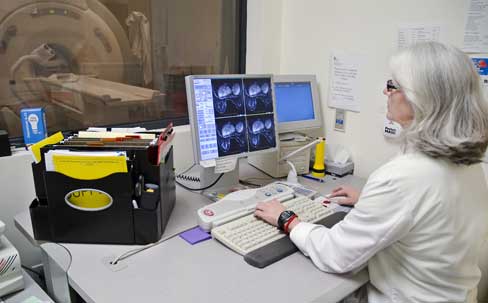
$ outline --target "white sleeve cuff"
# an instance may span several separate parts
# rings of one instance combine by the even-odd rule
[[[306,242],[311,231],[317,227],[317,225],[315,224],[305,222],[301,222],[295,226],[291,231],[290,234],[290,238],[292,241],[306,257],[308,254],[306,250]]]

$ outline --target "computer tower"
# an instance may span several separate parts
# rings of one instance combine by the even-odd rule
[[[283,160],[280,164],[278,160],[285,156],[311,142],[307,141],[301,141],[291,140],[289,141],[281,141],[279,151],[271,153],[266,153],[248,156],[248,163],[269,175],[275,178],[286,177],[291,167]],[[290,158],[287,160],[293,163],[297,171],[298,175],[309,173],[310,149],[307,149]]]

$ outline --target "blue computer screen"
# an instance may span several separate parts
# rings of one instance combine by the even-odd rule
[[[282,82],[276,83],[275,81],[275,87],[276,109],[278,122],[290,122],[307,120],[311,120],[315,119],[311,86],[310,82]]]

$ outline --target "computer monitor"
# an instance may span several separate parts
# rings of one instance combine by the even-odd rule
[[[320,128],[322,126],[320,101],[318,91],[317,83],[315,75],[277,75],[273,76],[276,102],[276,109],[278,124],[278,129],[279,133],[284,133],[307,130]]]
[[[275,108],[275,98],[273,90],[273,80],[271,75],[194,75],[185,77],[188,105],[189,117],[192,133],[194,154],[196,163],[231,156],[241,157],[250,154],[268,151],[271,152],[277,150],[277,136]]]

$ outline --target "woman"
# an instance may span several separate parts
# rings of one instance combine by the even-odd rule
[[[346,196],[345,203],[356,205],[342,222],[329,229],[321,226],[303,222],[286,212],[278,201],[257,204],[255,215],[272,224],[286,226],[291,239],[304,254],[308,256],[318,268],[326,272],[341,273],[354,271],[368,264],[370,279],[367,289],[369,302],[464,302],[476,300],[476,290],[481,274],[477,264],[482,244],[488,239],[488,189],[480,163],[488,144],[488,107],[482,96],[479,77],[470,59],[456,48],[433,42],[414,45],[394,56],[391,61],[392,81],[388,81],[384,93],[388,98],[388,118],[403,126],[402,153],[373,173],[360,194],[352,188],[346,187],[335,189],[332,196]]]

